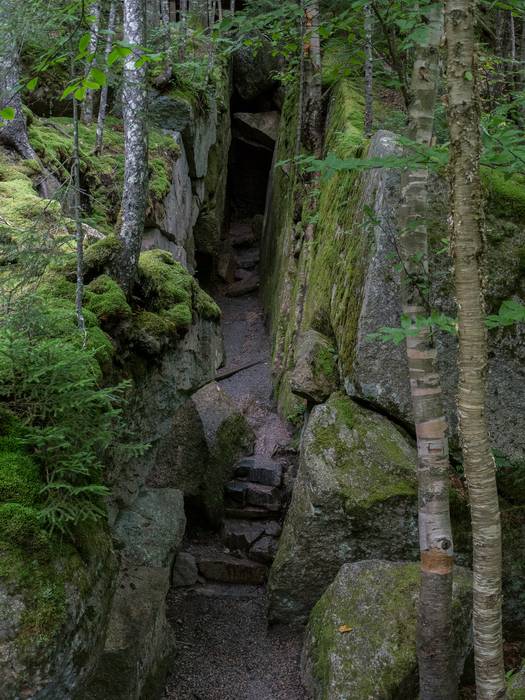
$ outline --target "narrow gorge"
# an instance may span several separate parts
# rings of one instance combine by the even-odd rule
[[[25,306],[44,315],[29,323],[28,335],[40,358],[35,370],[59,391],[64,362],[54,346],[92,353],[73,367],[75,384],[106,388],[120,434],[93,449],[101,458],[100,512],[69,529],[47,531],[38,512],[45,492],[41,453],[52,462],[63,448],[52,407],[39,423],[34,451],[22,425],[27,395],[4,391],[0,417],[0,700],[414,700],[419,697],[417,642],[419,571],[417,450],[405,347],[376,337],[379,328],[396,329],[401,315],[398,212],[401,199],[400,95],[388,86],[379,94],[373,134],[364,133],[365,102],[355,75],[338,69],[338,43],[327,43],[322,76],[323,157],[354,164],[322,172],[316,159],[301,161],[305,68],[299,57],[284,82],[285,65],[266,31],[249,29],[259,40],[255,52],[247,39],[223,54],[201,47],[190,60],[207,66],[201,87],[164,77],[165,59],[150,58],[154,77],[148,85],[149,189],[141,253],[130,295],[114,279],[125,149],[120,85],[112,85],[104,151],[96,152],[96,124],[79,126],[82,223],[76,222],[66,165],[74,161],[72,124],[49,79],[27,96],[27,134],[36,159],[24,159],[4,142],[0,146],[0,271],[29,267],[27,252],[44,262]],[[525,643],[525,511],[522,472],[525,461],[525,339],[523,323],[498,327],[489,335],[488,420],[496,460],[503,543],[503,629],[507,666],[515,670],[508,698],[523,698]],[[456,407],[458,338],[436,328],[440,377],[450,436],[450,502],[456,562],[452,598],[453,676],[465,700],[475,697],[472,619],[472,534]],[[486,205],[488,312],[496,315],[503,300],[525,300],[525,188],[521,179],[513,181],[486,167],[482,174]],[[456,317],[451,254],[448,245],[449,187],[442,167],[429,175],[429,258],[433,273],[428,295],[441,316]],[[83,263],[85,333],[81,343],[75,335],[77,267],[73,238],[80,225],[85,244]],[[17,316],[0,351],[16,363]],[[87,410],[85,432],[106,430]],[[160,26],[158,2],[148,21]]]

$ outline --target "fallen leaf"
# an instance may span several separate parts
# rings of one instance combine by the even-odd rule
[[[352,627],[344,624],[339,626],[338,631],[343,634],[346,633],[348,633],[352,631]]]

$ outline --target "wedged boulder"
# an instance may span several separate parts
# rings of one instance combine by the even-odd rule
[[[233,114],[234,122],[234,135],[252,144],[271,149],[275,146],[278,134],[280,114],[276,111],[250,113],[252,112],[238,112]]]
[[[302,658],[302,680],[314,700],[347,700],[351,698],[373,700],[395,700],[399,698],[416,698],[418,694],[418,672],[416,652],[416,629],[420,574],[418,563],[399,563],[371,560],[344,565],[312,611],[306,632]],[[454,655],[458,680],[472,645],[471,624],[471,576],[468,570],[456,566],[453,593]]]
[[[168,94],[159,94],[155,91],[151,91],[149,96],[148,105],[148,116],[152,124],[160,128],[172,131],[182,131],[190,122],[192,118],[192,108],[190,103],[186,100],[176,95]]]
[[[250,47],[242,47],[233,54],[233,66],[234,86],[241,98],[248,101],[256,99],[272,88],[276,83],[274,75],[279,66],[279,60],[272,55],[272,49],[268,41],[262,40],[262,44],[256,52]]]
[[[416,496],[416,455],[414,449],[396,427],[384,417],[359,406],[342,393],[336,393],[324,404],[315,407],[303,432],[298,473],[278,550],[269,578],[269,616],[272,621],[304,622],[314,604],[332,580],[343,563],[373,558],[392,560],[416,559],[418,555]]]
[[[121,570],[109,620],[104,651],[95,670],[79,700],[123,700],[160,697],[174,646],[173,630],[166,620],[166,597],[170,582],[169,569],[163,567],[125,566]]]
[[[300,336],[295,355],[295,364],[290,377],[290,387],[293,393],[315,403],[321,403],[337,390],[339,382],[336,355],[336,351],[329,339],[314,330],[308,330]]]
[[[114,534],[123,546],[122,552],[127,561],[137,566],[170,567],[183,539],[186,523],[183,495],[181,491],[169,487],[159,489],[146,489],[141,492],[135,502],[129,507],[120,512],[114,527]]]
[[[212,524],[218,524],[223,512],[224,485],[233,475],[234,465],[241,456],[252,453],[255,439],[253,431],[227,394],[215,382],[211,382],[192,395],[174,415],[170,435],[163,442],[157,453],[156,462],[148,479],[148,483],[157,487],[175,487],[181,489],[194,506],[203,511]]]

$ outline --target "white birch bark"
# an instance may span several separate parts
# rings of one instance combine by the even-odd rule
[[[484,240],[480,213],[483,209],[480,176],[480,110],[477,89],[477,68],[475,50],[475,0],[446,0],[446,31],[448,54],[447,80],[448,86],[448,116],[451,145],[450,157],[452,221],[452,243],[455,267],[456,293],[458,308],[459,344],[458,362],[459,366],[458,411],[464,468],[469,490],[473,540],[473,618],[477,700],[494,700],[506,697],[502,639],[501,583],[502,567],[501,528],[494,459],[490,447],[486,410],[487,342],[485,322],[483,276]]]
[[[148,166],[147,109],[146,64],[136,67],[141,54],[140,49],[136,48],[125,60],[123,79],[123,112],[125,143],[125,172],[122,205],[122,224],[119,236],[122,246],[121,255],[119,256],[116,274],[124,290],[130,295],[136,271],[142,242],[147,196]],[[136,47],[144,45],[145,33],[145,7],[144,0],[124,0],[124,40],[126,44]]]
[[[457,697],[457,679],[453,670],[451,609],[452,599],[453,545],[449,506],[449,472],[447,422],[444,414],[440,378],[437,367],[437,352],[432,332],[428,327],[419,330],[417,335],[408,337],[406,344],[411,398],[417,439],[418,465],[419,532],[421,565],[421,586],[418,618],[417,641],[421,700],[448,700]],[[399,215],[400,245],[403,269],[402,308],[415,329],[419,320],[427,317],[430,311],[426,297],[429,285],[427,216],[428,206],[428,169],[409,167],[402,175],[402,191]],[[419,144],[431,146],[439,77],[439,48],[443,34],[443,7],[436,3],[425,10],[427,36],[416,48],[411,84],[412,99],[409,108],[411,138]]]

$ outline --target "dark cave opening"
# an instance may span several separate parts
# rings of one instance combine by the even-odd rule
[[[228,188],[231,220],[243,220],[248,219],[258,214],[264,214],[266,199],[266,193],[271,169],[273,154],[272,150],[255,142],[250,142],[234,134],[230,150]]]

